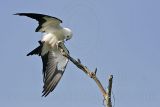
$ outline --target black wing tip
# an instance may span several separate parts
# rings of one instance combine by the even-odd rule
[[[47,90],[45,86],[43,86],[42,97],[46,97],[54,90],[50,91],[52,90]],[[54,88],[55,88],[55,87],[54,86]]]
[[[44,90],[42,92],[42,97],[47,97],[48,96],[50,92],[48,92]]]
[[[14,15],[18,15],[18,13],[14,13],[16,14],[12,14]]]
[[[27,14],[25,13],[16,13],[12,15],[17,15],[21,16]]]
[[[30,54],[25,55],[28,56],[30,56]]]
[[[48,16],[43,14],[37,13],[16,13],[12,15],[39,15]]]
[[[31,56],[35,54],[33,54],[29,53],[25,56]]]
[[[43,93],[41,97],[46,97],[48,96]]]
[[[58,20],[62,23],[64,22],[60,19],[56,17],[51,16],[39,13],[16,13],[12,15],[26,16],[28,16],[28,17],[32,15],[33,15],[37,16],[35,15],[41,16],[45,16],[53,18]],[[36,32],[38,32],[37,30]]]
[[[49,95],[44,93],[43,94],[41,97],[47,97]]]
[[[17,13],[13,14],[13,15],[26,16],[30,17],[27,15],[31,15],[35,13]]]

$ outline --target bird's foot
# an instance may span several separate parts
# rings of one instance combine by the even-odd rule
[[[56,44],[58,50],[59,48],[59,50],[64,57],[66,54],[63,47],[64,47],[64,42],[63,41],[58,41]]]

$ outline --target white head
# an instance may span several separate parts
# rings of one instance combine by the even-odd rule
[[[63,28],[65,39],[66,41],[72,38],[72,31],[68,28]]]

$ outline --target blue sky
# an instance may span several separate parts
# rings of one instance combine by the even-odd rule
[[[0,10],[1,16],[0,21],[1,25],[0,60],[1,58],[0,65],[1,70],[0,81],[0,106],[7,107],[13,106],[14,107],[44,107],[56,106],[61,107],[65,106],[72,107],[103,107],[102,102],[103,98],[94,82],[78,69],[70,62],[62,79],[54,91],[46,98],[41,97],[42,85],[43,87],[42,78],[42,68],[41,59],[36,56],[27,57],[26,54],[38,45],[37,41],[41,39],[41,33],[35,33],[34,31],[37,25],[36,21],[25,17],[20,17],[11,15],[18,12],[33,12],[46,14],[58,17],[63,20],[63,26],[68,27],[73,30],[73,38],[65,44],[70,51],[71,55],[75,58],[80,58],[83,64],[85,64],[89,69],[94,70],[97,66],[98,70],[97,75],[105,87],[107,87],[107,79],[110,74],[114,74],[113,88],[113,92],[115,96],[115,107],[150,107],[159,106],[160,92],[159,94],[160,87],[159,83],[160,79],[160,29],[160,12],[159,14],[160,6],[160,0],[80,0],[45,0],[41,1],[37,0],[29,0],[25,1],[15,0],[2,0],[0,4]]]

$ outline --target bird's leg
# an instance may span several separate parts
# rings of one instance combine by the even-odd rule
[[[64,57],[66,54],[64,50],[64,41],[58,41],[56,44],[58,50],[59,48],[59,50]]]
[[[62,41],[58,41],[56,44],[57,48],[58,49],[62,49]]]

